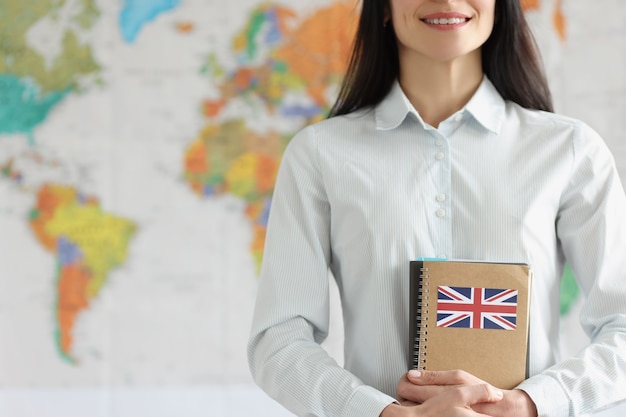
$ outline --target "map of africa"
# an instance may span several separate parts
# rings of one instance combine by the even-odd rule
[[[21,389],[29,395],[40,389],[119,387],[184,387],[211,384],[250,384],[245,349],[274,182],[283,150],[295,132],[327,115],[347,62],[357,14],[353,0],[273,1],[242,0],[229,4],[215,0],[26,0],[0,2],[0,286],[0,333],[6,335],[0,353],[0,404],[2,390]],[[525,0],[521,3],[541,35],[549,72],[558,69],[567,48],[572,25],[566,10],[571,1]],[[563,284],[562,312],[566,315],[579,298],[570,271]]]

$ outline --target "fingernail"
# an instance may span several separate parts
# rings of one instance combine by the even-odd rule
[[[504,394],[503,391],[499,390],[495,390],[495,395],[497,399],[502,399]]]
[[[420,378],[422,374],[420,371],[416,370],[410,370],[409,372],[409,376],[413,378]]]

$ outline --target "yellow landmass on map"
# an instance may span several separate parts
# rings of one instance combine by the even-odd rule
[[[31,212],[30,225],[42,246],[54,254],[57,260],[57,301],[55,310],[57,319],[56,341],[61,357],[70,362],[75,362],[71,354],[74,325],[79,314],[89,307],[91,301],[99,292],[105,283],[111,270],[126,261],[130,239],[137,229],[134,223],[120,217],[103,212],[97,199],[80,193],[73,187],[54,184],[45,184],[38,190],[36,205]]]
[[[119,217],[103,212],[99,206],[83,205],[76,203],[63,206],[56,210],[54,217],[46,224],[46,230],[50,235],[63,236],[78,246],[83,254],[85,266],[91,270],[93,277],[89,284],[88,295],[92,297],[98,293],[111,269],[123,263],[126,259],[129,239],[134,233],[136,228],[133,223]]]
[[[252,153],[245,153],[232,161],[225,176],[228,191],[234,195],[241,196],[247,196],[255,192],[255,182],[258,163],[258,159],[256,155]]]

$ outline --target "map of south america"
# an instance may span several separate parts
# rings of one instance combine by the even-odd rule
[[[136,226],[128,220],[102,212],[97,199],[92,196],[83,195],[73,188],[51,184],[45,184],[38,190],[36,206],[30,212],[30,225],[40,244],[55,256],[57,262],[56,281],[57,295],[56,312],[57,321],[56,342],[61,357],[70,362],[74,362],[72,355],[73,333],[75,323],[78,315],[89,307],[92,299],[96,297],[107,280],[109,272],[126,261],[130,240],[136,230]]]

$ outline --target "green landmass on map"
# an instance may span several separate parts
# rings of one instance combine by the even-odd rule
[[[57,13],[67,5],[68,1],[39,0],[35,1],[0,1],[0,93],[4,99],[0,103],[0,134],[24,133],[30,136],[32,141],[33,130],[46,119],[51,110],[70,92],[80,90],[81,78],[96,74],[101,70],[94,58],[91,46],[80,42],[77,34],[70,28],[65,28],[61,38],[60,52],[50,63],[34,48],[28,42],[28,31],[42,19],[48,18],[54,21],[58,20]],[[74,7],[77,11],[72,18],[83,29],[90,29],[100,14],[93,0],[81,0],[79,8]]]
[[[576,282],[575,278],[571,269],[567,264],[562,278],[561,284],[560,301],[560,311],[561,315],[567,315],[570,311],[573,305],[577,300],[579,298],[580,290]]]

